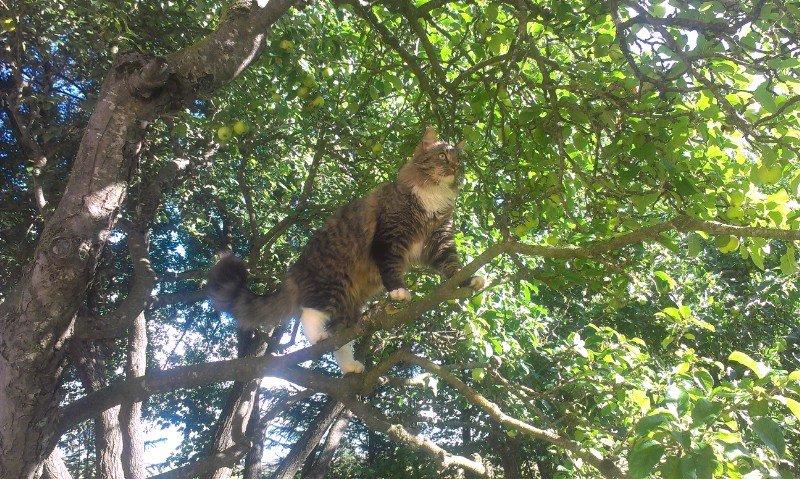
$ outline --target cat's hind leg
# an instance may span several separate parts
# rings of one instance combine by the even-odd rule
[[[330,316],[325,312],[312,308],[302,307],[300,319],[303,329],[304,334],[311,343],[314,344],[328,338],[330,334],[327,328]]]
[[[351,341],[334,352],[334,357],[337,363],[344,374],[351,373],[362,373],[365,368],[363,363],[354,358],[354,342]]]
[[[331,336],[328,327],[330,316],[326,313],[316,309],[303,307],[301,313],[300,320],[302,325],[304,334],[313,345]],[[364,364],[354,359],[354,343],[351,341],[333,353],[335,359],[343,373],[360,373],[364,371]]]

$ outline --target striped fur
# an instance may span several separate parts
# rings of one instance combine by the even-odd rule
[[[231,255],[222,258],[210,275],[208,289],[218,308],[232,312],[244,328],[270,328],[282,320],[306,310],[314,310],[324,314],[309,313],[311,318],[328,317],[330,325],[341,323],[350,324],[358,320],[364,303],[384,289],[398,299],[410,298],[403,276],[411,264],[431,267],[447,279],[461,268],[453,237],[451,217],[457,192],[457,179],[461,174],[457,148],[438,139],[434,130],[428,129],[410,160],[401,168],[396,181],[380,185],[367,195],[339,208],[312,237],[294,264],[290,267],[280,290],[269,296],[258,296],[246,289],[244,266]],[[468,285],[484,285],[482,280],[469,280]],[[314,332],[312,341],[318,340],[320,335]]]

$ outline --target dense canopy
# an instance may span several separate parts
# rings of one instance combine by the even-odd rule
[[[797,247],[800,231],[800,4],[794,1],[506,0],[161,1],[12,1],[0,20],[0,477],[143,479],[147,477],[257,478],[328,477],[405,478],[465,477],[731,479],[800,478],[800,339]],[[205,275],[221,250],[230,249],[249,263],[253,291],[272,291],[311,234],[336,208],[394,178],[428,125],[435,125],[447,141],[466,140],[464,180],[455,209],[456,243],[467,267],[448,282],[421,270],[407,277],[415,299],[407,306],[376,297],[358,324],[311,348],[299,333],[296,317],[275,331],[243,332],[232,317],[216,312],[203,293]],[[342,377],[327,352],[355,337],[366,373]],[[457,285],[478,270],[489,279],[486,290],[478,294]]]

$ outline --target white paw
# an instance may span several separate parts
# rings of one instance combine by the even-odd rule
[[[483,290],[486,284],[486,279],[481,276],[475,276],[471,278],[469,285],[474,291],[478,291]]]
[[[408,301],[411,299],[411,295],[409,291],[405,288],[398,288],[389,292],[389,295],[392,300],[401,301]]]
[[[352,360],[339,365],[344,375],[350,373],[359,374],[364,371],[365,367],[363,363],[357,360]]]

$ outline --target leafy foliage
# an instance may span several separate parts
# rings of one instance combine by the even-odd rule
[[[215,98],[201,99],[182,114],[150,125],[147,148],[131,177],[131,198],[121,215],[131,220],[144,187],[169,162],[188,163],[184,179],[165,191],[150,230],[150,259],[159,279],[153,295],[166,298],[194,292],[218,249],[229,246],[249,261],[259,289],[272,289],[313,230],[338,206],[392,178],[427,123],[435,123],[448,139],[467,139],[466,172],[456,216],[459,250],[469,259],[502,240],[564,248],[622,235],[681,215],[733,225],[794,230],[800,229],[800,51],[800,7],[791,2],[549,2],[343,2],[315,4],[286,18],[270,34],[270,43],[257,62]],[[512,254],[497,257],[485,269],[491,288],[466,302],[450,303],[402,330],[376,333],[364,346],[373,365],[401,345],[457,370],[460,379],[523,421],[560,431],[586,449],[617,458],[636,479],[798,477],[800,401],[797,254],[794,242],[747,235],[667,232],[609,253],[564,259]],[[35,207],[34,182],[42,182],[49,205],[57,204],[81,134],[115,52],[133,50],[165,54],[195,41],[215,26],[224,9],[220,2],[59,2],[31,5],[2,19],[3,36],[12,48],[0,76],[6,101],[0,114],[2,150],[0,269],[10,285],[28,263],[48,210]],[[411,367],[392,373],[401,379],[418,379],[409,390],[383,386],[368,400],[386,415],[455,452],[511,468],[510,454],[522,473],[565,478],[599,477],[597,470],[562,449],[499,426],[445,384]],[[237,356],[235,324],[202,301],[153,307],[148,315],[150,370]],[[178,452],[155,473],[203,455],[225,399],[225,384],[151,397],[145,412],[153,424],[179,426],[185,439]],[[354,424],[331,473],[343,477],[438,477],[433,460]],[[98,316],[112,310],[127,293],[131,275],[124,228],[117,229],[90,288],[85,307]],[[315,402],[291,410],[270,438],[285,445],[295,440]],[[121,340],[105,341],[110,379],[124,361]],[[90,454],[67,456],[74,477],[91,477]],[[433,290],[439,280],[419,271],[410,283],[419,297]],[[76,448],[83,428],[64,439],[63,445]],[[46,164],[38,165],[30,141],[46,153]],[[324,359],[317,367],[335,371]],[[81,389],[70,381],[72,398]]]

